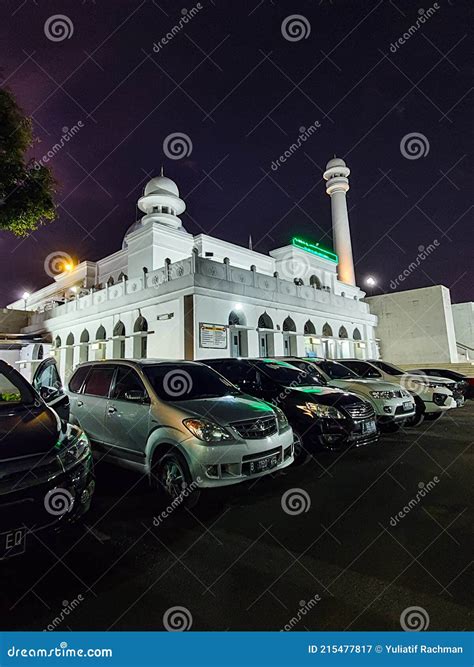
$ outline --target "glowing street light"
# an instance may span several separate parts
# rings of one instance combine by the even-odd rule
[[[25,291],[22,296],[22,298],[24,301],[24,310],[28,309],[27,308],[27,301],[30,296],[30,293]]]
[[[366,284],[370,287],[374,287],[377,285],[377,281],[376,280],[373,276],[369,276],[366,280]]]

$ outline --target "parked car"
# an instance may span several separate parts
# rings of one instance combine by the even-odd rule
[[[23,553],[27,544],[35,534],[48,529],[58,529],[76,520],[88,511],[94,489],[93,463],[88,438],[80,428],[60,419],[58,415],[16,369],[0,359],[0,559]],[[59,395],[58,390],[55,396],[47,396],[54,402],[58,402]],[[38,370],[43,372],[46,364],[42,363]]]
[[[439,377],[454,381],[456,384],[456,388],[462,395],[465,399],[474,398],[474,367],[473,370],[473,374],[471,377],[450,369],[436,368],[437,369],[429,368],[423,368],[419,369],[411,369],[409,373],[424,375],[430,377]]]
[[[415,401],[416,407],[416,415],[408,420],[408,425],[416,425],[425,420],[434,420],[438,418],[449,409],[456,407],[456,401],[453,396],[454,383],[441,379],[428,379],[418,375],[408,373],[389,363],[377,360],[364,361],[344,359],[343,364],[352,370],[360,377],[393,382],[410,391]]]
[[[164,491],[171,500],[180,500],[190,505],[197,501],[200,489],[229,485],[265,475],[288,466],[293,462],[293,433],[282,411],[247,396],[217,373],[202,363],[147,360],[138,361],[118,360],[85,363],[77,367],[68,385],[72,419],[88,433],[94,452],[115,464],[136,470],[147,475],[156,488]]]
[[[293,429],[295,441],[295,456],[300,460],[305,458],[309,449],[318,446],[331,450],[337,450],[351,446],[359,446],[376,442],[379,436],[374,411],[371,405],[354,394],[325,386],[306,373],[286,362],[272,359],[257,359],[227,358],[206,360],[206,363],[216,370],[246,393],[279,406],[285,413]]]
[[[398,385],[391,383],[359,378],[355,373],[345,366],[335,361],[322,359],[289,357],[285,359],[290,363],[305,371],[323,384],[335,387],[354,393],[369,402],[374,409],[379,427],[386,431],[396,431],[411,417],[415,415],[415,403],[410,393]]]

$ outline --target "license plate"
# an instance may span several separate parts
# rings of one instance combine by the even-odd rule
[[[369,420],[371,421],[362,422],[361,427],[362,425],[362,429],[361,429],[363,434],[368,434],[375,433],[376,431],[376,424],[374,420]]]
[[[24,553],[26,546],[26,528],[19,528],[4,533],[0,533],[0,560],[12,557]]]
[[[411,411],[413,407],[413,404],[409,401],[405,401],[407,402],[403,402],[403,410],[406,411]]]
[[[250,473],[256,473],[261,472],[275,467],[278,465],[279,459],[278,455],[271,455],[273,456],[266,457],[250,463]]]

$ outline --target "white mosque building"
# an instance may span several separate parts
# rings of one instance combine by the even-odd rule
[[[185,211],[186,205],[175,182],[163,174],[150,180],[137,204],[144,216],[129,228],[118,251],[95,262],[86,260],[55,276],[52,283],[7,307],[28,312],[28,326],[21,332],[41,334],[46,342],[23,346],[19,352],[20,366],[31,371],[42,356],[54,354],[64,377],[79,363],[94,359],[147,357],[203,360],[219,356],[246,356],[253,357],[312,354],[334,358],[379,356],[374,333],[378,318],[371,314],[363,292],[355,284],[351,242],[346,200],[350,171],[343,160],[335,158],[328,162],[324,175],[331,204],[334,251],[322,247],[316,241],[294,237],[289,245],[272,250],[268,255],[203,234],[194,236],[186,231],[179,216]]]

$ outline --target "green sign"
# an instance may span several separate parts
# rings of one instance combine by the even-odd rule
[[[338,258],[337,254],[330,250],[322,247],[318,243],[314,243],[306,241],[298,237],[293,237],[292,241],[292,245],[299,248],[316,255],[322,258],[336,263],[338,262]]]

